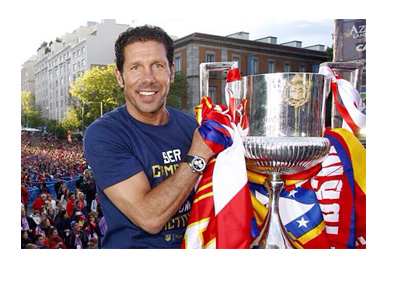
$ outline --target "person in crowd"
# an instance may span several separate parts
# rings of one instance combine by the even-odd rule
[[[56,205],[55,209],[54,209],[56,217],[63,209],[65,209],[62,204],[61,200],[56,200]]]
[[[66,244],[68,249],[83,249],[87,248],[88,240],[88,238],[86,234],[82,231],[80,226],[78,222],[74,221],[73,220],[70,224],[71,228],[71,232],[66,236],[65,242]]]
[[[33,210],[39,210],[41,214],[42,213],[45,205],[46,198],[47,198],[46,194],[43,193],[35,199],[33,203]]]
[[[93,237],[89,239],[88,244],[88,249],[98,249],[98,240],[95,238]]]
[[[27,230],[21,230],[21,249],[25,249],[27,244],[32,243],[32,239],[30,238]]]
[[[42,220],[40,224],[40,231],[41,229],[40,234],[41,234],[45,237],[47,237],[49,229],[50,229],[51,225],[51,224],[50,220],[46,217],[43,219]]]
[[[75,206],[74,206],[72,219],[80,222],[82,215],[84,219],[82,220],[86,221],[87,215],[88,215],[86,209],[87,208],[84,208],[81,200],[80,199],[76,199],[75,202]]]
[[[35,223],[36,225],[40,225],[42,218],[39,210],[33,210],[33,212],[31,216],[31,217]]]
[[[88,210],[88,212],[93,211],[90,204],[95,198],[96,190],[96,188],[92,172],[88,169],[87,168],[84,172],[84,179],[82,185],[81,183],[81,188],[83,192],[84,192],[86,196],[86,200],[88,203],[88,205],[86,206]]]
[[[60,236],[65,240],[66,236],[66,233],[70,231],[70,219],[66,210],[62,210],[56,219],[54,225],[57,229]]]
[[[35,235],[34,239],[34,243],[36,247],[36,249],[47,249],[49,248],[45,245],[44,244],[45,239],[43,235],[39,234],[38,234],[36,235]]]
[[[86,208],[87,204],[87,202],[85,198],[85,194],[82,192],[78,192],[77,198],[82,202],[81,207],[82,208]]]
[[[88,214],[88,218],[84,225],[83,229],[87,235],[89,239],[93,237],[97,239],[101,236],[100,228],[99,228],[96,215],[92,212]]]
[[[97,216],[98,224],[100,231],[99,240],[98,238],[99,247],[102,248],[102,240],[107,230],[107,225],[105,219],[105,218],[103,215],[102,210],[100,205],[98,205],[96,210]]]
[[[66,206],[66,209],[68,213],[69,217],[73,217],[73,213],[75,205],[75,201],[76,199],[75,193],[71,192],[69,195],[69,199]]]
[[[35,229],[37,225],[33,218],[29,216],[26,215],[26,211],[24,207],[22,207],[21,210],[21,231],[27,231],[29,237],[32,239],[34,234]]]
[[[50,205],[54,210],[56,206],[56,201],[53,199],[51,194],[49,194],[51,193],[47,194],[46,201],[44,202],[49,203],[50,203]]]
[[[97,216],[97,207],[100,205],[98,197],[98,195],[96,192],[95,197],[93,200],[92,199],[90,211],[96,214]]]
[[[51,208],[47,209],[46,216],[50,221],[50,224],[53,225],[54,225],[56,216],[56,214],[53,208],[49,207]]]
[[[68,188],[66,183],[64,181],[61,186],[61,195],[60,200],[62,205],[65,210],[68,202],[70,192]]]
[[[62,192],[61,191],[61,187],[62,183],[61,176],[57,176],[56,181],[56,183],[54,185],[54,189],[57,195],[57,198],[58,200],[61,199]]]
[[[49,229],[47,237],[44,243],[44,245],[45,245],[51,249],[66,249],[66,246],[62,238],[59,236],[57,228],[52,226]]]
[[[25,249],[36,249],[36,248],[35,244],[31,243],[28,243],[25,247]]]
[[[95,178],[100,201],[107,223],[108,228],[102,242],[104,248],[180,248],[187,225],[174,223],[181,218],[189,215],[191,203],[190,195],[194,186],[207,162],[214,154],[204,141],[197,129],[198,125],[195,118],[180,111],[166,106],[166,101],[170,85],[174,80],[174,68],[173,57],[174,47],[172,39],[160,27],[142,26],[129,29],[120,35],[115,44],[116,61],[117,65],[116,72],[117,83],[124,93],[126,104],[104,115],[89,126],[84,135],[84,153]],[[188,206],[179,212],[182,205]],[[171,228],[163,227],[169,223]],[[166,172],[154,172],[158,169]]]
[[[28,203],[28,196],[29,194],[27,189],[24,184],[21,184],[21,201],[23,204],[26,212],[27,209]]]

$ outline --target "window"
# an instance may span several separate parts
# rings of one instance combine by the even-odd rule
[[[306,72],[306,68],[304,64],[300,64],[299,68],[299,72]]]
[[[178,56],[176,56],[175,59],[175,72],[176,74],[180,74],[182,70],[182,60],[180,55]]]
[[[206,52],[206,62],[215,62],[215,56],[214,52]],[[211,71],[210,73],[209,71],[209,78],[214,78],[214,80],[217,76],[217,73],[215,71]]]
[[[319,71],[319,65],[315,64],[317,65],[313,65],[312,68],[312,72],[314,73],[318,73]]]
[[[273,60],[268,60],[268,73],[275,73],[275,61]]]
[[[82,61],[82,67],[85,67],[86,66],[86,62],[84,58]]]
[[[290,72],[291,70],[290,63],[285,63],[284,66],[284,72]]]
[[[215,62],[215,54],[212,52],[206,52],[206,62]]]
[[[239,55],[232,55],[232,61],[239,63],[238,64],[239,71],[241,69],[240,62],[241,62],[240,57]]]
[[[257,74],[259,69],[258,66],[258,58],[254,57],[255,56],[252,56],[248,57],[248,75],[250,75]]]

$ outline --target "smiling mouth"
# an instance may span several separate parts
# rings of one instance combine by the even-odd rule
[[[143,96],[151,96],[157,93],[154,91],[140,91],[139,94]]]

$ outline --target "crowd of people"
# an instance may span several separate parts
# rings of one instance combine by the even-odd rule
[[[22,132],[21,137],[21,248],[26,249],[32,248],[37,249],[72,249],[101,248],[101,240],[107,228],[97,195],[93,176],[84,159],[81,141],[73,142],[48,136],[44,137],[40,134],[29,134]],[[28,206],[28,189],[39,184],[38,193],[32,204]],[[64,179],[69,177],[73,178],[80,177],[75,182],[74,190],[70,190]],[[52,182],[56,196],[49,191],[49,182]]]

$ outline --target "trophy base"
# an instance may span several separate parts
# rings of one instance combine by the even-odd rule
[[[306,170],[316,165],[324,160],[328,153],[330,143],[327,138],[319,137],[268,137],[248,136],[243,138],[247,168],[254,171],[262,173],[270,173],[291,174]]]
[[[264,184],[268,191],[269,195],[268,212],[266,220],[266,227],[265,232],[263,236],[262,243],[262,248],[269,249],[296,249],[290,238],[281,220],[279,212],[279,202],[280,194],[284,186],[284,183],[281,179],[279,173],[273,173],[271,182],[266,180]]]

